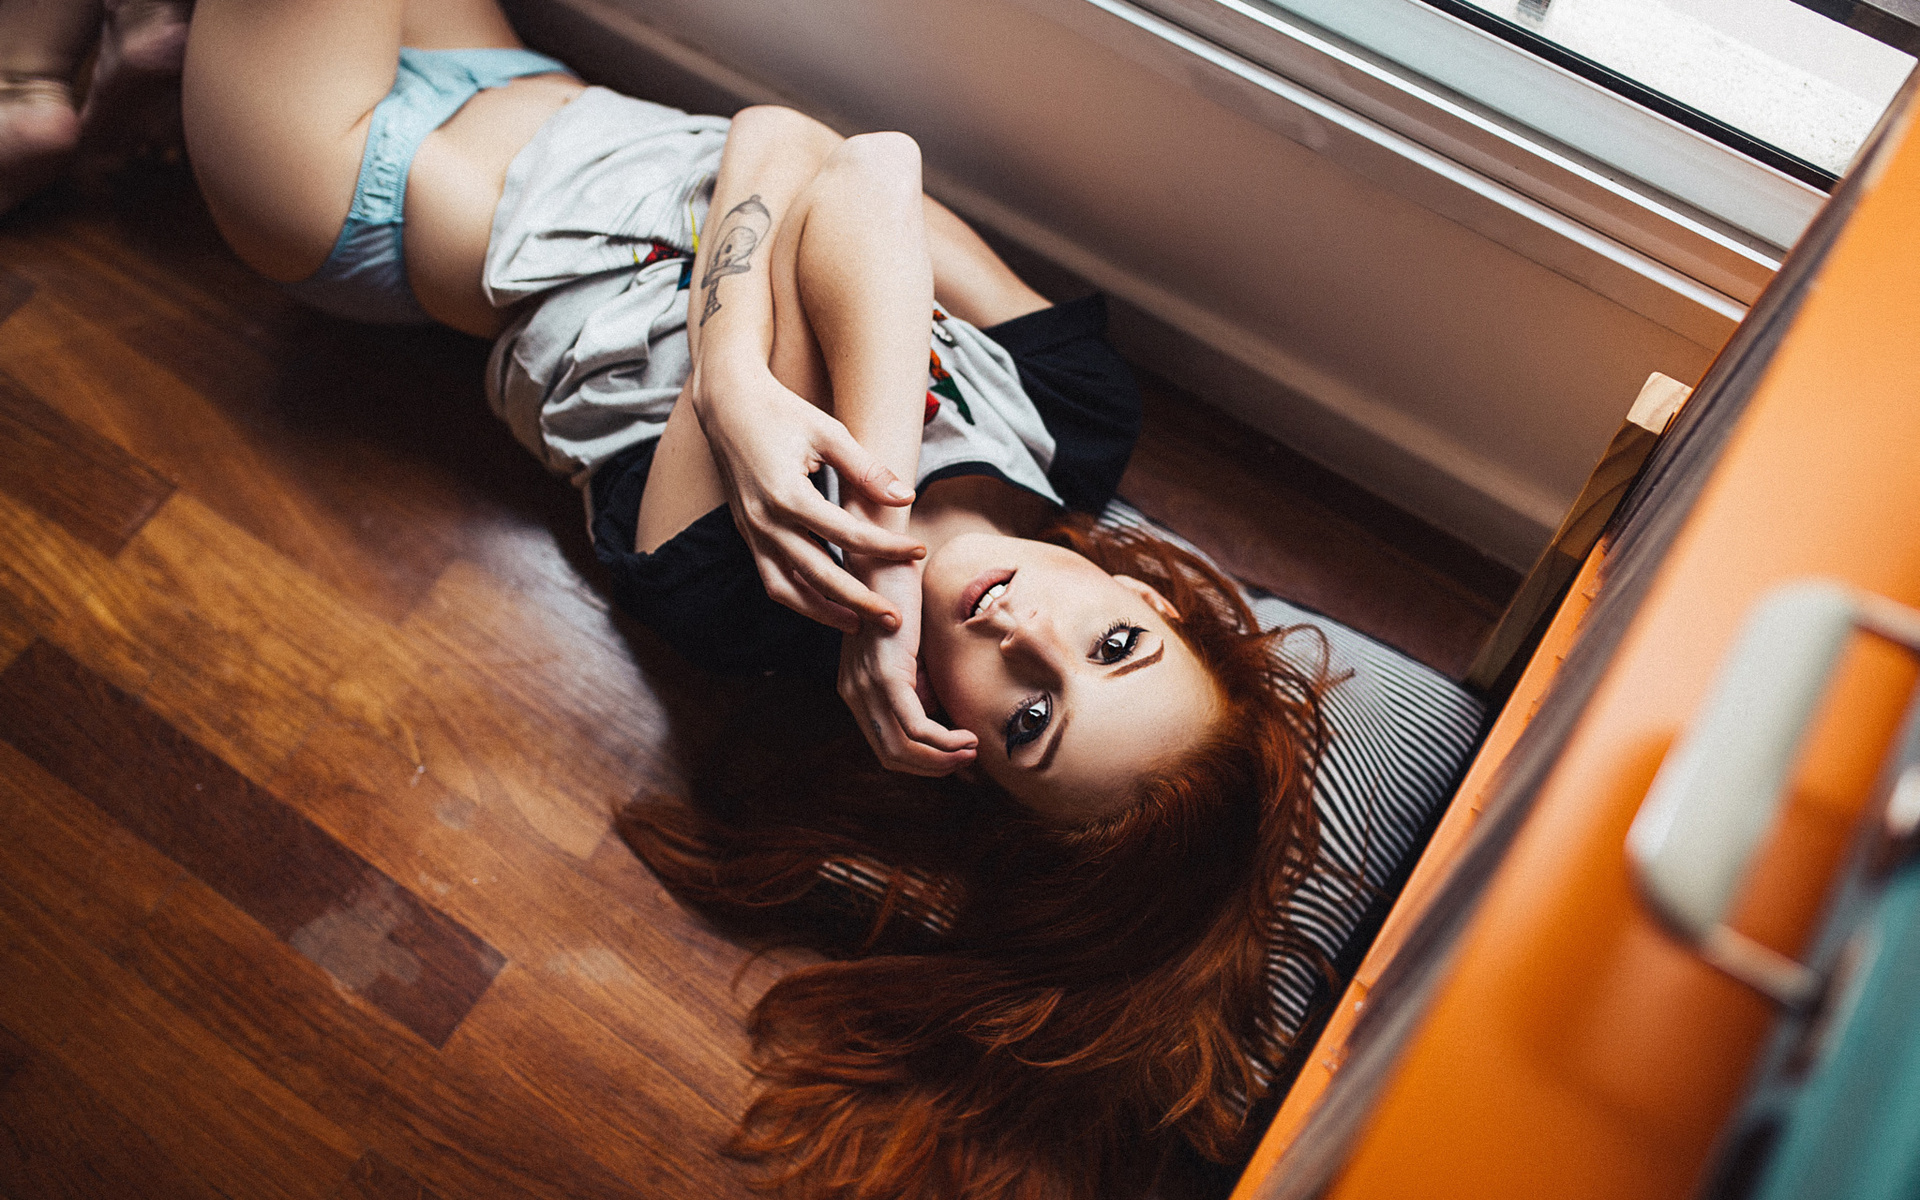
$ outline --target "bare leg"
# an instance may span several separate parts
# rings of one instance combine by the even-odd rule
[[[183,99],[194,168],[218,225],[239,256],[271,279],[292,280],[307,277],[325,261],[350,209],[372,110],[392,87],[402,43],[424,47],[518,45],[492,0],[203,0],[197,5],[187,47]]]
[[[183,90],[189,144],[196,173],[219,228],[240,257],[269,279],[305,279],[325,262],[350,208],[374,109],[393,87],[401,45],[430,49],[520,46],[494,0],[202,0],[191,28]],[[479,279],[491,222],[509,162],[543,121],[580,91],[582,85],[563,75],[544,73],[481,92],[420,143],[408,176],[404,242],[409,283],[428,315],[481,337],[496,332],[501,317],[485,301]]]
[[[1048,307],[1051,303],[1021,280],[974,231],[946,207],[929,197],[925,201],[925,222],[930,257],[933,265],[936,300],[947,312],[979,328],[987,328]]]
[[[423,49],[455,49],[485,47],[518,47],[522,44],[495,0],[406,0],[402,45]]]
[[[101,17],[100,0],[0,0],[0,215],[59,176],[78,144],[80,130],[73,89],[74,78],[98,35]]]
[[[200,0],[190,33],[182,88],[187,140],[196,174],[221,233],[244,261],[270,278],[290,281],[311,275],[327,257],[349,210],[372,110],[394,83],[405,5],[398,0]]]

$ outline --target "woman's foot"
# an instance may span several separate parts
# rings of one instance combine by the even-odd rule
[[[81,116],[89,159],[121,160],[136,154],[176,155],[184,141],[180,126],[178,82],[184,59],[188,25],[192,10],[191,0],[107,0],[99,47]]]
[[[0,76],[0,216],[58,178],[72,157],[79,142],[80,128],[71,85],[63,80],[28,76]]]

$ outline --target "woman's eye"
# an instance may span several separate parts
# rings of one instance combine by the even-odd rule
[[[1009,756],[1016,747],[1029,743],[1038,738],[1048,725],[1051,715],[1051,698],[1045,693],[1025,702],[1011,714],[1005,725],[1006,745]]]
[[[1095,644],[1092,657],[1103,665],[1112,665],[1129,657],[1137,647],[1139,638],[1147,631],[1141,627],[1124,624],[1117,624],[1106,632]]]

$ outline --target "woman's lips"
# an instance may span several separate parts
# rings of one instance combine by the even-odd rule
[[[963,623],[972,617],[974,608],[984,594],[993,586],[1010,581],[1016,573],[1011,569],[997,568],[983,572],[977,576],[965,587],[960,595],[955,615],[957,621]]]

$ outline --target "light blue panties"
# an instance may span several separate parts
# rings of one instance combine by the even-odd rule
[[[424,137],[446,122],[476,93],[527,75],[568,71],[559,61],[528,50],[499,48],[432,50],[402,48],[394,86],[374,109],[351,208],[328,259],[312,277],[284,286],[300,300],[324,312],[349,319],[380,324],[418,324],[432,321],[414,299],[406,274],[402,237],[405,192],[410,165]]]

